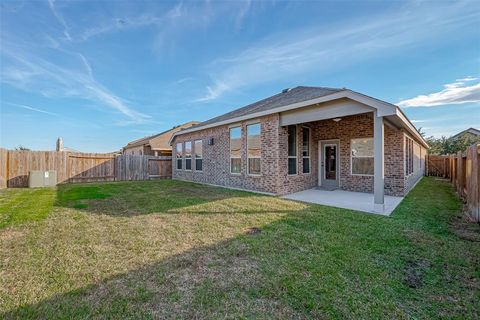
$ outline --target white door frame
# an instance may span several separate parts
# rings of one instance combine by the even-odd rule
[[[340,188],[341,187],[340,174],[340,143],[340,139],[329,139],[327,140],[319,140],[318,143],[318,186],[322,186],[322,160],[323,152],[322,143],[326,143],[325,147],[326,146],[330,143],[337,146],[337,153],[336,155],[338,164],[337,167],[337,171],[336,176],[337,174],[338,187]],[[325,171],[323,171],[323,175],[325,175]]]

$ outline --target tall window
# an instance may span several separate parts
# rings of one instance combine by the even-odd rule
[[[303,127],[302,132],[302,147],[303,167],[303,173],[310,173],[310,128]]]
[[[288,127],[288,175],[292,175],[297,173],[297,145],[296,126],[292,125]]]
[[[177,166],[177,170],[181,170],[182,169],[183,157],[183,144],[181,143],[177,143],[176,146],[176,156]]]
[[[373,138],[361,138],[359,139],[351,139],[351,173],[357,175],[374,175],[374,147]]]
[[[194,143],[195,164],[195,170],[198,171],[202,171],[203,169],[203,141],[201,140],[196,140]]]
[[[239,174],[241,171],[241,127],[230,128],[230,172],[234,174]]]
[[[406,174],[407,176],[413,173],[413,161],[414,157],[413,146],[413,140],[406,138],[406,143],[405,162],[405,168]]]
[[[191,141],[187,141],[186,143],[185,141],[185,170],[191,170],[192,168],[192,143]]]
[[[257,175],[261,173],[260,169],[261,157],[261,139],[260,135],[261,131],[261,127],[260,123],[256,123],[258,124],[247,125],[247,138],[248,160],[248,173]]]

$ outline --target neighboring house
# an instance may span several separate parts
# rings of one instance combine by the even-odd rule
[[[473,128],[469,128],[451,137],[452,140],[457,140],[460,138],[464,138],[471,139],[480,138],[480,130]]]
[[[169,141],[175,133],[181,130],[189,128],[199,123],[200,122],[195,121],[191,121],[180,125],[176,126],[168,130],[155,135],[150,136],[139,139],[128,143],[122,150],[122,154],[133,155],[141,155],[164,156],[172,156],[172,149],[169,143]]]
[[[384,195],[404,196],[424,174],[426,149],[428,145],[413,125],[397,106],[350,90],[316,87],[296,87],[212,119],[176,133],[170,142],[174,147],[173,178],[223,186],[282,195],[320,186],[327,189],[339,188],[343,190],[374,193],[375,210],[382,211],[384,206]]]

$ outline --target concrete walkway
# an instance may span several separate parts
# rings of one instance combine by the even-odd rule
[[[311,189],[283,196],[283,198],[293,200],[324,205],[372,213],[387,216],[389,216],[402,200],[404,197],[385,196],[385,209],[383,213],[375,212],[374,209],[374,195],[370,193],[353,192],[340,190],[333,190],[333,191],[314,189]]]

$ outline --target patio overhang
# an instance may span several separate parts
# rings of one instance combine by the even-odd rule
[[[393,105],[380,105],[372,103],[367,99],[352,99],[352,97],[346,97],[336,100],[319,103],[301,108],[286,111],[280,113],[280,125],[285,126],[323,120],[339,118],[359,114],[372,113],[373,117],[374,164],[374,181],[372,205],[374,211],[382,214],[385,210],[384,179],[385,181],[384,166],[385,149],[384,142],[384,128],[385,124],[398,128],[403,119],[398,119],[397,107]]]

